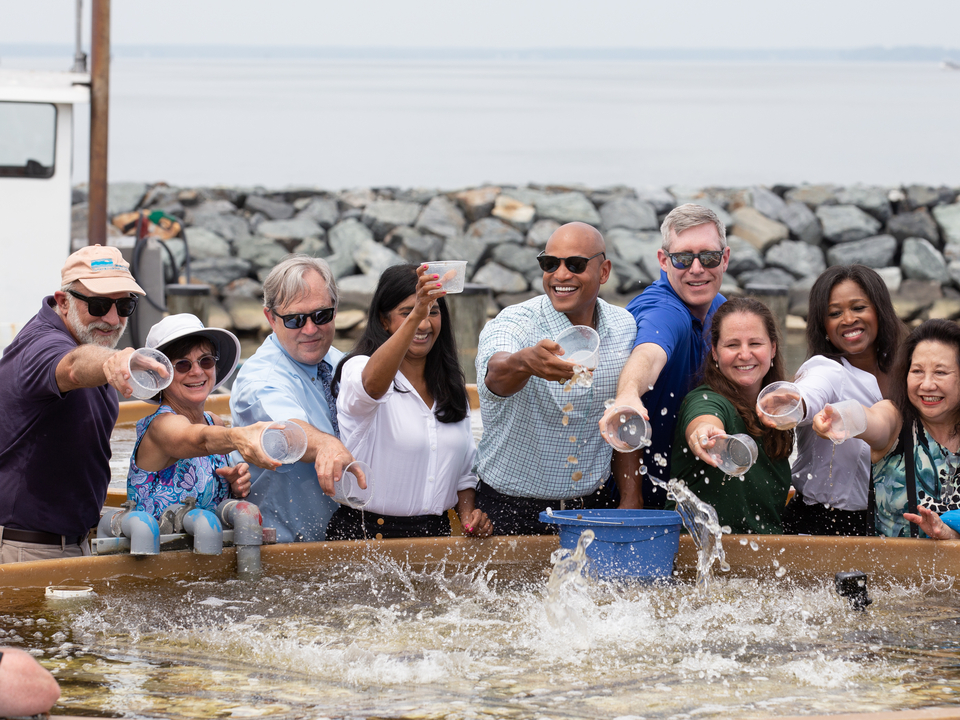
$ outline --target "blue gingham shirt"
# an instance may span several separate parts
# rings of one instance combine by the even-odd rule
[[[499,397],[485,386],[488,360],[497,352],[514,353],[548,338],[552,339],[571,326],[567,316],[554,309],[548,297],[543,295],[505,309],[485,326],[480,336],[476,363],[478,391],[484,430],[478,449],[478,474],[483,482],[506,495],[550,499],[566,499],[592,493],[609,477],[612,450],[599,433],[598,422],[604,411],[604,401],[615,397],[619,374],[632,350],[636,332],[633,316],[625,310],[598,299],[598,320],[596,329],[601,338],[598,363],[591,388],[575,387],[567,393],[560,383],[532,376],[522,390],[510,397]],[[564,415],[569,423],[563,426]]]

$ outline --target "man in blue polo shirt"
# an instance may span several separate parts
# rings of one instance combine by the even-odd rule
[[[620,375],[615,406],[630,405],[647,414],[651,424],[652,442],[642,458],[649,474],[644,476],[641,489],[644,508],[663,508],[667,493],[650,482],[650,474],[665,482],[670,478],[670,459],[677,413],[684,397],[694,386],[694,379],[709,349],[709,325],[715,311],[726,299],[718,292],[729,260],[725,227],[713,211],[695,204],[685,204],[668,213],[661,227],[663,243],[658,253],[661,277],[626,306],[636,320],[637,332],[634,348]],[[613,411],[608,410],[600,426]]]

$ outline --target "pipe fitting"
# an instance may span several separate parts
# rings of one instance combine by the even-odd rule
[[[131,546],[130,555],[155,555],[160,553],[160,537],[159,526],[154,516],[142,511],[127,511],[114,516],[113,521],[120,517],[120,527],[122,534],[130,539]]]
[[[223,548],[223,529],[219,519],[212,512],[198,509],[192,509],[183,516],[183,526],[185,531],[193,537],[193,550],[195,554],[212,555],[221,555]]]

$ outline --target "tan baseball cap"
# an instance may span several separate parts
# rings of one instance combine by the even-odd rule
[[[83,247],[69,256],[61,272],[61,287],[75,281],[81,281],[85,287],[96,294],[105,295],[120,292],[127,292],[145,295],[145,291],[135,282],[128,265],[118,248],[98,245]]]

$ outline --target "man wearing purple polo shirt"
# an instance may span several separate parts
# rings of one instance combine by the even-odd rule
[[[131,397],[127,361],[133,349],[113,350],[137,304],[137,295],[144,295],[117,248],[96,245],[83,248],[69,256],[61,272],[61,289],[43,299],[39,313],[27,322],[0,359],[0,563],[90,555],[87,533],[98,521],[110,479],[110,438],[119,410],[115,389],[125,397]]]

